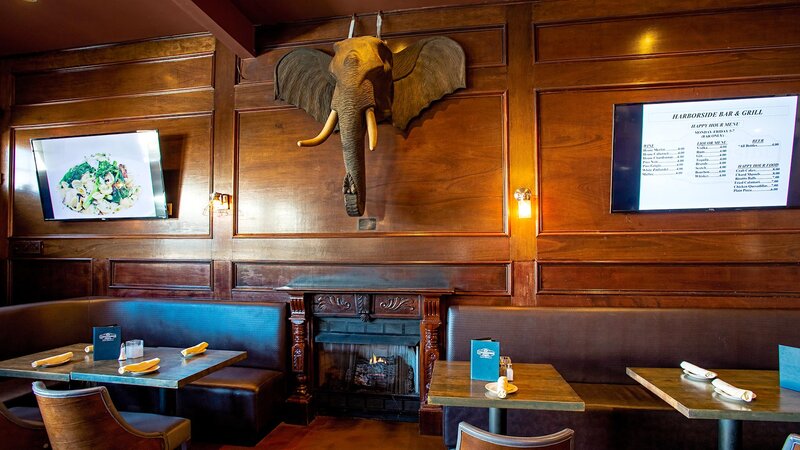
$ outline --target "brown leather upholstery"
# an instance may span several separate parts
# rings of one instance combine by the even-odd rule
[[[229,442],[252,444],[260,435],[253,430],[268,430],[278,424],[281,418],[279,413],[283,406],[287,393],[285,373],[279,371],[241,367],[230,367],[202,378],[178,391],[177,396],[177,415],[191,419],[198,436]],[[213,430],[213,433],[204,433],[203,430]]]
[[[17,407],[7,408],[0,402],[0,450],[30,450],[47,448],[49,443],[45,428],[38,408],[34,407]]]
[[[121,413],[117,411],[104,386],[68,391],[55,391],[47,389],[42,382],[33,382],[33,389],[37,399],[53,450],[148,449],[175,449],[190,439],[191,427],[189,420],[182,418],[140,413]]]
[[[514,437],[495,434],[482,430],[465,422],[460,422],[458,428],[458,438],[456,450],[498,450],[520,448],[534,448],[544,450],[572,450],[574,431],[569,428],[547,436],[525,437]]]
[[[580,450],[643,448],[656,436],[662,448],[714,448],[716,441],[716,422],[687,419],[633,381],[625,372],[626,366],[675,367],[684,359],[708,368],[778,369],[777,344],[800,346],[800,310],[607,308],[533,308],[454,306],[448,309],[446,328],[446,359],[463,361],[469,359],[470,339],[489,336],[501,342],[501,354],[510,356],[514,362],[551,363],[586,402],[586,413],[510,410],[508,416],[508,434],[520,436],[548,434],[567,426],[576,430],[575,447]],[[796,424],[769,422],[745,422],[742,426],[744,449],[778,448],[788,433],[796,429]],[[487,411],[475,408],[444,408],[444,439],[448,447],[455,445],[458,423],[462,421],[485,427],[488,422]]]

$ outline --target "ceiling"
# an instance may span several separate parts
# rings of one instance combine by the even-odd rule
[[[247,52],[247,38],[240,35],[252,35],[254,26],[364,13],[423,7],[502,2],[508,0],[35,0],[0,0],[0,56],[6,56],[97,45],[198,32],[210,31],[224,43],[234,45],[244,42],[242,51],[233,50],[240,54]]]

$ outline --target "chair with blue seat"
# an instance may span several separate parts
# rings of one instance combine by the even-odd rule
[[[48,389],[41,381],[33,382],[33,391],[37,399],[44,424],[53,450],[112,449],[154,449],[171,450],[179,447],[185,449],[191,435],[191,425],[189,420],[184,418],[145,413],[121,412],[116,409],[105,387],[100,386],[83,389],[58,391]]]
[[[488,432],[464,422],[459,422],[456,450],[497,450],[523,448],[530,448],[552,450],[572,450],[574,446],[574,431],[568,428],[549,435],[529,437],[521,437],[501,435]]]

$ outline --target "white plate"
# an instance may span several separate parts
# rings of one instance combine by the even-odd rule
[[[703,376],[697,375],[691,373],[686,370],[683,370],[685,376],[690,379],[696,381],[700,381],[709,382],[713,380],[713,378],[708,378]]]
[[[732,396],[719,389],[715,387],[714,390],[716,395],[723,399],[723,400],[732,401],[743,402],[747,403],[746,401],[739,397]]]
[[[485,387],[487,390],[495,394],[496,394],[497,390],[497,384],[496,382],[486,383]],[[518,387],[517,386],[512,384],[508,384],[507,394],[511,394],[516,392],[518,391]]]
[[[160,367],[160,365],[157,365],[153,367],[144,371],[129,372],[125,372],[135,376],[138,375],[148,374],[158,370]]]

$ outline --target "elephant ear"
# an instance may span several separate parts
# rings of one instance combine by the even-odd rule
[[[283,100],[304,110],[318,121],[324,124],[331,111],[331,100],[335,85],[335,80],[328,70],[332,56],[318,50],[301,48],[292,51],[283,56],[278,62],[275,68],[275,80],[274,84],[275,98]]]
[[[393,63],[392,74],[395,81],[392,109],[392,120],[394,125],[404,131],[410,120],[419,115],[422,110],[435,101],[457,89],[466,87],[465,78],[465,58],[463,50],[459,44],[450,38],[440,36],[423,39],[393,55]]]

